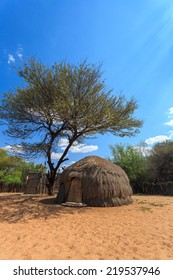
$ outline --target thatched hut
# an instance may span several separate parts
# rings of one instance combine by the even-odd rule
[[[126,174],[123,169],[107,160],[96,156],[89,156],[77,162],[65,169],[62,173],[60,177],[60,188],[59,192],[57,196],[57,203],[61,204],[62,203],[68,202],[83,203],[89,206],[118,206],[126,204],[132,203],[132,189],[130,185],[129,180]]]
[[[26,178],[25,189],[25,193],[28,194],[41,194],[46,193],[45,174],[43,174],[40,172],[29,172]]]
[[[47,186],[48,184],[47,175],[41,172],[29,172],[26,178],[25,187],[25,193],[28,194],[46,194],[47,192]],[[54,184],[54,192],[57,193],[59,189],[59,174],[57,174]]]

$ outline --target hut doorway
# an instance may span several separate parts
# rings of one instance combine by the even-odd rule
[[[79,178],[72,178],[71,183],[70,181],[69,192],[67,198],[67,202],[71,202],[82,203],[82,191],[81,182]]]

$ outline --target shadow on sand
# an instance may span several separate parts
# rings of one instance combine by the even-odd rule
[[[39,200],[39,204],[40,203],[44,205],[58,205],[56,202],[56,197],[52,197],[48,198]]]
[[[51,218],[56,217],[63,214],[75,214],[73,213],[84,211],[84,208],[67,207],[65,207],[56,203],[56,197],[46,197],[46,198],[40,195],[23,195],[10,194],[12,195],[5,196],[1,196],[0,199],[0,222],[16,223],[19,222],[27,222],[32,219],[47,219]]]

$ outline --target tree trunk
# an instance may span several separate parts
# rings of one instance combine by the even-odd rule
[[[50,184],[50,182],[48,186],[47,185],[48,189],[48,195],[54,195],[54,184]]]
[[[47,177],[48,181],[48,185],[47,183],[48,192],[48,195],[54,195],[54,186],[55,176],[50,176],[49,172]]]

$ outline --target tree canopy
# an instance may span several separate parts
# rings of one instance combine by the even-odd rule
[[[128,144],[127,145],[117,144],[115,145],[110,145],[110,146],[112,157],[109,158],[112,162],[118,165],[124,169],[129,178],[130,182],[134,189],[139,189],[139,186],[144,179],[146,179],[147,161],[148,158],[144,152],[144,147],[142,144],[137,147],[134,147]]]
[[[19,158],[10,156],[8,156],[6,151],[4,149],[0,149],[0,181],[7,182],[12,182],[10,181],[16,182],[20,182],[20,172],[18,168],[16,167],[18,167],[20,163],[18,162],[20,161]]]
[[[151,151],[151,154],[149,158],[148,171],[150,181],[162,182],[173,181],[173,142],[171,141],[166,141],[164,142],[155,144]]]
[[[0,108],[0,116],[5,122],[8,127],[6,133],[11,137],[17,139],[21,139],[20,144],[23,148],[23,152],[33,155],[43,154],[46,156],[49,168],[49,192],[50,194],[55,179],[56,173],[61,164],[67,160],[67,153],[74,142],[93,134],[109,132],[117,136],[134,136],[142,125],[142,121],[137,119],[133,116],[135,111],[138,107],[136,100],[133,98],[127,100],[124,95],[115,96],[112,90],[108,89],[101,71],[101,66],[87,63],[87,60],[75,65],[64,62],[50,66],[46,66],[41,62],[31,58],[28,62],[24,63],[19,70],[18,74],[24,82],[24,87],[18,87],[12,92],[8,92],[4,94]],[[68,139],[68,144],[59,159],[55,165],[52,160],[52,151],[58,151],[58,143],[62,137]]]
[[[114,163],[120,166],[124,169],[128,176],[132,185],[134,192],[142,192],[153,193],[153,189],[155,193],[159,193],[159,191],[165,193],[165,189],[171,182],[172,187],[173,177],[173,141],[164,141],[166,142],[156,143],[152,148],[148,148],[144,145],[136,147],[131,146],[127,145],[118,144],[110,146],[112,156],[108,158],[110,160]]]
[[[16,156],[9,155],[5,150],[0,148],[0,182],[7,183],[24,183],[26,179],[28,172],[39,172],[44,171],[44,166],[41,165],[43,164],[35,164],[32,162],[27,162],[21,159],[20,157]]]

